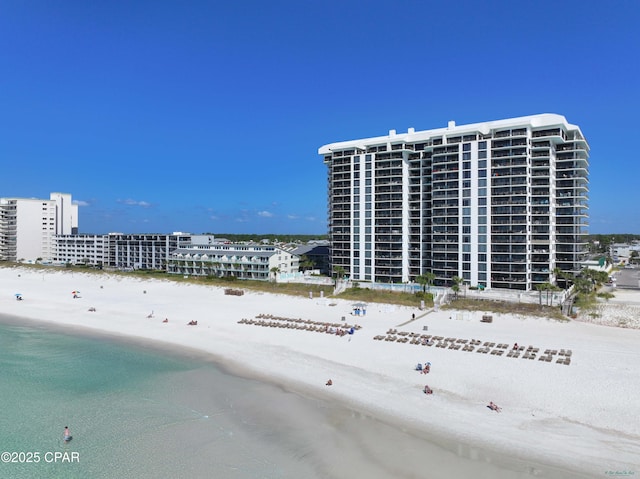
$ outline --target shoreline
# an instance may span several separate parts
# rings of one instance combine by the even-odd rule
[[[525,458],[512,457],[496,451],[461,443],[453,437],[435,436],[430,431],[418,428],[411,423],[398,423],[397,418],[387,412],[359,410],[356,403],[351,404],[339,400],[327,393],[288,382],[273,382],[271,378],[256,374],[252,370],[240,367],[233,363],[228,363],[209,352],[185,346],[178,346],[172,343],[131,336],[80,326],[55,323],[29,318],[9,316],[0,313],[0,324],[7,326],[43,330],[57,334],[76,336],[89,339],[113,341],[117,344],[149,351],[153,354],[168,354],[179,359],[212,364],[224,373],[236,377],[269,385],[288,394],[292,394],[321,408],[336,410],[331,415],[350,415],[352,421],[374,423],[374,431],[378,428],[394,430],[397,437],[411,438],[412,447],[423,441],[442,453],[452,456],[465,463],[458,468],[472,467],[489,468],[481,477],[508,478],[515,474],[519,477],[542,477],[570,479],[585,478],[582,473],[543,463],[535,463]],[[431,477],[440,477],[438,467],[432,466]],[[449,474],[447,469],[442,477]],[[494,467],[500,469],[497,473]],[[371,425],[364,428],[371,429]]]
[[[601,477],[609,470],[639,471],[638,428],[627,419],[637,417],[638,406],[618,401],[625,409],[608,413],[612,429],[603,421],[589,421],[571,411],[584,386],[576,393],[559,390],[606,376],[601,373],[609,364],[618,365],[623,357],[629,363],[605,384],[611,394],[636,393],[637,385],[629,386],[640,363],[636,347],[640,336],[628,330],[603,332],[603,326],[572,324],[565,325],[538,319],[502,316],[489,326],[472,319],[447,319],[451,312],[429,314],[403,327],[411,331],[423,331],[423,326],[458,337],[491,336],[506,342],[516,334],[530,336],[532,344],[559,348],[563,341],[574,349],[573,364],[567,366],[401,344],[373,340],[374,336],[408,321],[414,309],[384,305],[370,305],[365,317],[348,316],[351,303],[340,300],[322,301],[252,293],[236,298],[223,295],[222,288],[171,284],[167,282],[107,276],[97,281],[89,275],[0,268],[0,285],[5,294],[0,303],[4,312],[16,318],[29,318],[36,323],[66,327],[121,338],[162,350],[208,358],[228,373],[267,382],[300,395],[336,403],[390,425],[419,435],[473,460],[532,463],[532,470],[562,471],[548,477]],[[239,324],[240,319],[252,317],[262,312],[333,322],[346,315],[348,324],[357,321],[363,328],[350,337]],[[428,378],[411,370],[415,363],[425,361],[427,355],[434,366]],[[599,409],[598,402],[604,394],[599,390],[597,399],[583,402],[586,418]],[[492,414],[483,405],[491,399],[504,407],[503,414]],[[25,301],[10,300],[9,286],[19,287]],[[425,379],[436,392],[428,399],[419,391]],[[547,397],[539,391],[552,388],[555,400],[536,402]],[[185,324],[195,316],[200,324],[192,328]],[[73,299],[70,293],[76,289],[82,292],[82,298]],[[330,376],[335,383],[330,389],[323,385]],[[530,388],[518,383],[525,377],[531,382]],[[151,309],[156,312],[154,320],[146,317]],[[165,315],[169,315],[169,324],[160,324]],[[608,346],[598,351],[593,345]],[[601,366],[589,372],[594,363]],[[479,373],[487,376],[479,382]]]

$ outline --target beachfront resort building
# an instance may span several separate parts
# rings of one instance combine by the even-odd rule
[[[152,270],[165,271],[172,252],[177,249],[195,243],[211,241],[212,236],[206,235],[193,235],[189,233],[175,232],[171,234],[162,234],[150,233],[134,234],[112,233],[101,235],[82,234],[76,235],[59,235],[55,237],[55,252],[53,262],[60,264],[84,265],[97,266],[126,271],[141,270]]]
[[[589,147],[578,126],[570,124],[558,114],[541,114],[524,117],[457,126],[453,121],[446,128],[400,133],[392,130],[385,136],[327,144],[318,150],[328,168],[328,220],[333,272],[343,272],[354,281],[402,283],[415,281],[418,276],[433,272],[436,285],[450,286],[456,276],[471,286],[529,291],[544,283],[554,282],[556,269],[577,274],[587,251],[586,230],[588,218],[588,171]]]
[[[238,279],[259,280],[275,280],[278,275],[298,272],[299,262],[298,256],[277,246],[266,244],[193,244],[188,247],[180,248],[173,252],[168,266],[168,273],[196,276],[233,277]]]
[[[54,253],[55,243],[54,239],[56,235],[77,234],[78,226],[78,206],[72,202],[71,194],[59,193],[50,193],[50,199],[22,198],[0,198],[0,260],[11,261],[21,261],[52,260]]]
[[[176,232],[172,234],[132,234],[108,233],[108,256],[105,265],[122,270],[153,270],[166,271],[172,252],[183,247],[190,245],[195,236],[188,233]]]

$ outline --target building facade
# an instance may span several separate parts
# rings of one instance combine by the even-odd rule
[[[343,271],[354,280],[392,283],[409,282],[426,273],[435,273],[435,285],[450,286],[454,277],[462,278],[467,285],[488,288],[504,288],[528,291],[540,284],[555,281],[554,270],[577,273],[586,254],[586,231],[588,219],[588,171],[589,147],[579,127],[568,123],[564,117],[556,114],[542,114],[525,117],[458,126],[453,121],[445,128],[399,134],[393,130],[386,136],[328,144],[318,150],[328,168],[328,220],[333,271]]]
[[[195,244],[207,244],[214,240],[212,235],[193,235],[189,233],[175,232],[171,234],[134,234],[112,233],[101,235],[60,235],[55,237],[55,249],[54,262],[59,263],[90,265],[122,270],[151,270],[166,271],[172,253],[179,248],[185,248]]]
[[[51,193],[49,200],[29,198],[0,198],[0,260],[13,261],[23,261],[52,260],[54,252],[54,239],[57,234],[77,234],[78,226],[78,206],[72,203],[71,194],[57,193]]]
[[[256,280],[267,280],[274,279],[278,273],[286,274],[298,271],[299,260],[298,256],[275,246],[269,245],[219,244],[194,244],[188,247],[181,248],[173,252],[168,267],[168,273],[195,276],[235,277],[239,279]]]
[[[108,257],[106,263],[107,267],[133,271],[137,269],[166,271],[171,254],[176,250],[190,245],[192,241],[192,234],[178,232],[171,234],[132,234],[108,233]]]
[[[100,235],[78,234],[76,235],[57,235],[54,240],[55,244],[53,259],[54,263],[91,265],[101,267],[107,264],[108,255],[109,239],[108,235]]]

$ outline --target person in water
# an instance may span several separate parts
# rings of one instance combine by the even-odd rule
[[[68,426],[65,426],[64,431],[64,439],[65,441],[69,441],[71,438],[71,434]]]

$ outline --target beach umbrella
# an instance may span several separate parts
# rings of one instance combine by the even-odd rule
[[[20,293],[15,293],[16,298],[17,297],[22,296],[22,294]]]
[[[73,291],[72,294],[78,294],[81,292],[79,291]]]

